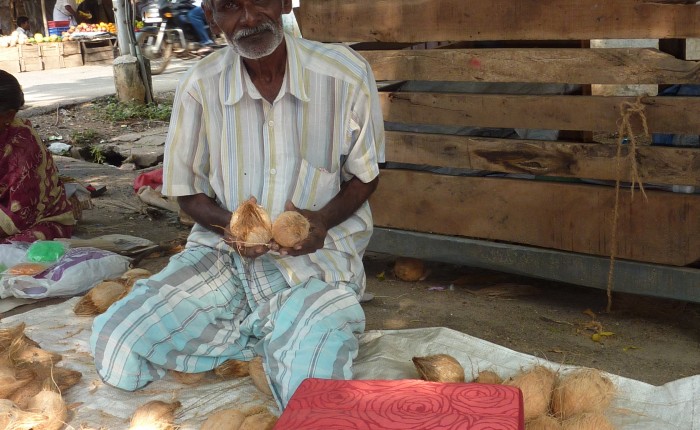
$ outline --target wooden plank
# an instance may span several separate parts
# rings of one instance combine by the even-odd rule
[[[19,50],[16,45],[13,47],[6,47],[0,48],[0,61],[15,61],[19,63],[19,57],[20,59]]]
[[[693,4],[660,4],[656,2],[629,0],[602,1],[596,0],[487,0],[477,1],[447,0],[304,0],[297,16],[305,38],[328,42],[368,42],[372,41],[410,43],[434,41],[491,40],[556,40],[674,38],[700,37],[700,8]]]
[[[480,268],[540,278],[577,285],[607,290],[609,258],[487,241],[375,227],[368,249],[370,251]],[[666,298],[700,303],[700,269],[683,268],[621,260],[616,260],[613,281],[613,291]]]
[[[608,256],[610,252],[613,209],[616,191],[612,187],[502,178],[458,177],[411,171],[384,169],[381,173],[380,185],[370,200],[376,226],[492,240],[594,255]],[[633,199],[629,190],[622,190],[620,194],[619,215],[617,227],[617,258],[684,267],[700,259],[700,195],[647,190],[648,201],[637,191]]]
[[[617,145],[510,139],[386,131],[386,160],[392,162],[460,169],[483,170],[507,173],[526,173],[535,175],[604,180],[615,180],[617,176],[616,157]],[[637,151],[637,160],[639,173],[644,183],[694,185],[700,189],[700,149],[640,146]],[[631,165],[628,157],[629,145],[622,147],[621,173],[623,181],[630,181]]]
[[[404,123],[461,126],[598,131],[618,131],[620,116],[620,105],[624,102],[633,103],[637,98],[631,97],[540,95],[506,95],[423,93],[399,93],[380,93],[380,100],[385,121]],[[700,134],[700,97],[645,97],[642,101],[645,105],[645,114],[650,132],[688,134]],[[631,118],[638,133],[642,132],[637,114]]]
[[[558,83],[598,84],[675,84],[700,82],[700,63],[681,60],[655,49],[643,48],[601,49],[507,49],[455,49],[359,51],[371,64],[376,80],[418,80],[441,81]]]
[[[15,60],[0,60],[0,69],[4,70],[10,73],[16,73],[21,71],[21,64],[19,59]]]

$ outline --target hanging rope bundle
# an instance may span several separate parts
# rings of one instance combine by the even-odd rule
[[[638,186],[646,202],[647,198],[639,173],[637,158],[638,136],[636,136],[632,127],[630,119],[635,115],[639,116],[643,129],[643,138],[647,145],[650,138],[647,121],[645,113],[645,106],[642,102],[642,96],[640,96],[633,102],[622,102],[619,107],[621,118],[618,129],[618,134],[616,160],[615,199],[613,213],[611,239],[610,264],[609,268],[607,286],[607,304],[606,311],[610,313],[612,305],[612,294],[614,267],[615,259],[617,252],[617,226],[619,215],[619,209],[620,187],[622,172],[622,147],[626,138],[629,142],[629,148],[627,156],[630,167],[631,197],[633,200],[635,185]]]

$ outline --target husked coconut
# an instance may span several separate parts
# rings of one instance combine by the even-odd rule
[[[588,412],[601,412],[609,406],[614,396],[615,388],[611,380],[603,375],[601,371],[594,369],[578,369],[561,377],[555,387],[552,396],[552,409],[553,415],[563,420],[570,418],[576,415]]]
[[[310,226],[308,219],[300,213],[295,211],[285,211],[277,217],[272,226],[272,234],[273,238],[280,246],[289,248],[293,247],[308,237]]]
[[[264,369],[262,357],[258,356],[249,362],[249,374],[251,378],[253,383],[259,391],[271,397],[273,394],[269,385],[266,374]]]
[[[122,283],[114,281],[103,281],[94,287],[75,304],[74,309],[74,314],[82,316],[94,316],[104,313],[112,304],[126,295],[128,291],[127,287]]]
[[[261,413],[247,416],[242,424],[239,428],[239,430],[272,430],[277,422],[278,418],[270,413],[269,410]]]
[[[524,371],[505,381],[504,385],[514,386],[520,389],[523,395],[524,415],[526,421],[533,419],[548,412],[553,389],[558,375],[547,367],[537,365],[528,370]]]
[[[41,391],[29,400],[26,411],[43,415],[46,419],[40,424],[34,427],[33,430],[58,430],[62,429],[68,417],[68,414],[65,402],[59,393],[55,391],[55,387],[49,378],[44,383]]]
[[[479,371],[477,377],[472,381],[476,383],[495,384],[502,384],[503,380],[496,372],[487,370]]]
[[[142,279],[150,277],[153,273],[148,270],[140,268],[134,268],[127,271],[118,278],[122,280],[127,288],[131,288],[136,280]]]
[[[421,357],[413,357],[412,360],[422,380],[437,382],[465,382],[465,377],[464,370],[460,363],[453,357],[447,354],[438,354]]]
[[[170,403],[156,400],[157,401],[151,401],[139,407],[135,412],[131,419],[129,430],[172,430],[175,428],[174,423],[174,413],[182,404],[178,401]]]
[[[248,376],[249,372],[249,365],[247,361],[233,360],[234,359],[226,361],[222,364],[214,369],[214,373],[218,376],[225,379],[232,378],[243,377]]]
[[[423,276],[425,272],[425,265],[423,261],[415,258],[401,257],[396,259],[394,266],[394,273],[397,278],[403,281],[412,282],[420,280]]]
[[[170,372],[174,378],[179,382],[186,385],[190,385],[198,383],[202,381],[206,376],[207,372],[191,373],[183,372],[172,370]]]
[[[547,415],[542,415],[532,420],[526,422],[525,430],[562,430],[562,426],[560,422],[555,418],[551,416]]]
[[[238,430],[246,418],[245,414],[239,410],[231,409],[224,409],[216,412],[208,417],[207,419],[200,428],[200,430]]]
[[[46,417],[40,414],[24,411],[11,401],[6,399],[0,399],[0,429],[7,430],[27,430],[35,428],[46,420]]]
[[[272,238],[272,224],[269,216],[262,206],[257,205],[255,199],[251,198],[240,205],[232,215],[229,225],[230,232],[242,246],[248,247],[268,244]]]
[[[562,422],[562,430],[615,430],[614,426],[609,421],[602,413],[596,412],[589,413],[585,413],[576,415]]]

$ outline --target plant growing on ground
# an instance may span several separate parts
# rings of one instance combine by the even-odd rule
[[[79,146],[88,146],[92,144],[100,138],[100,134],[95,130],[91,129],[87,129],[82,131],[77,131],[72,134],[71,139],[74,145]]]
[[[165,100],[158,103],[147,104],[127,103],[119,102],[115,97],[110,97],[105,100],[103,112],[106,119],[116,122],[137,119],[141,119],[161,121],[169,121],[172,110],[172,100]]]
[[[102,151],[100,147],[94,146],[89,146],[89,151],[94,162],[99,164],[103,164],[106,160],[106,158]]]

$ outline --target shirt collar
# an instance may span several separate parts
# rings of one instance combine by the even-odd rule
[[[306,92],[304,85],[304,68],[299,53],[299,47],[297,42],[293,36],[285,34],[284,40],[287,50],[287,64],[284,82],[282,88],[285,94],[289,93],[301,101],[306,102],[310,100]],[[225,105],[232,105],[238,103],[246,92],[253,98],[260,98],[259,93],[254,87],[239,55],[233,54],[233,62],[231,72],[231,78],[229,95],[225,101]],[[252,87],[249,93],[247,83]]]

